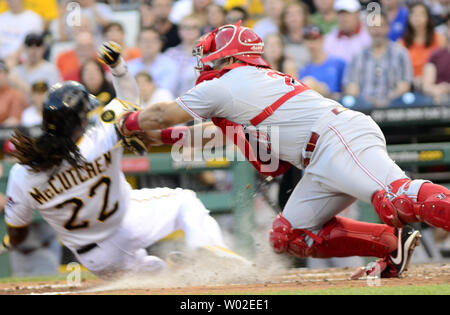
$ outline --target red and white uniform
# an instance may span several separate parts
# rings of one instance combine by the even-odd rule
[[[405,173],[387,156],[384,136],[379,128],[371,118],[361,113],[349,110],[334,114],[333,109],[340,108],[340,104],[309,89],[289,99],[257,127],[276,126],[279,130],[279,139],[271,139],[272,143],[279,140],[279,145],[271,145],[278,148],[279,158],[305,170],[304,178],[294,192],[284,210],[283,215],[290,221],[294,228],[318,228],[358,198],[370,203],[373,194],[397,179],[405,178]],[[285,94],[294,88],[286,83],[285,77],[270,69],[251,66],[245,66],[231,70],[219,78],[203,82],[177,99],[177,103],[195,118],[204,120],[214,117],[221,117],[248,127],[252,119]],[[304,166],[305,150],[313,131],[320,135],[308,166]]]
[[[286,171],[291,164],[305,170],[304,176],[293,192],[282,214],[274,220],[270,234],[270,242],[277,254],[287,252],[299,258],[310,257],[323,258],[356,256],[377,257],[384,258],[379,262],[385,276],[397,276],[402,273],[407,263],[407,259],[390,258],[394,251],[410,253],[419,232],[407,232],[410,236],[406,240],[393,227],[401,227],[409,223],[421,221],[450,231],[450,191],[444,187],[420,180],[410,181],[404,173],[388,156],[385,139],[380,129],[371,118],[361,113],[348,110],[337,103],[323,97],[289,76],[270,69],[270,65],[263,59],[264,43],[253,31],[238,24],[223,26],[203,36],[193,50],[202,69],[197,86],[177,100],[178,105],[196,118],[210,119],[230,138],[228,128],[233,129],[232,139],[254,167],[264,175],[276,176]],[[336,216],[357,199],[372,203],[377,213],[387,225],[360,222]],[[259,139],[256,148],[265,147],[270,158],[279,162],[275,169],[269,169],[259,153],[254,155],[255,147],[251,137]],[[204,65],[211,61],[216,69]],[[223,63],[236,60],[233,64]],[[273,128],[278,133],[270,133]]]
[[[177,103],[194,117],[203,120],[215,117],[222,117],[245,126],[250,126],[250,120],[256,116],[268,106],[293,89],[291,85],[286,85],[284,76],[280,76],[275,70],[246,66],[234,69],[228,72],[218,79],[203,82],[192,89],[177,99]],[[311,127],[322,115],[339,105],[335,102],[325,98],[312,90],[308,90],[298,95],[293,97],[284,104],[263,122],[259,126],[278,126],[280,134],[279,141],[279,158],[301,168],[301,151],[310,134]]]

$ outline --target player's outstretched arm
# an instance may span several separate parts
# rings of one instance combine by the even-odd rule
[[[163,129],[165,130],[159,130],[145,131],[145,135],[148,140],[147,143],[150,146],[157,146],[165,144],[176,145],[194,148],[204,148],[205,146],[214,147],[221,147],[226,144],[227,138],[223,136],[223,134],[221,130],[211,122],[204,123],[198,124],[189,127],[185,126]]]
[[[185,111],[174,101],[170,102],[162,102],[153,104],[143,110],[137,111],[131,111],[126,113],[119,119],[118,128],[123,136],[131,136],[142,131],[159,130],[165,129],[180,124],[184,124],[193,120],[193,117]]]
[[[139,100],[139,90],[135,79],[128,70],[126,63],[121,56],[121,47],[116,43],[111,41],[107,42],[104,42],[102,46],[98,49],[97,56],[99,61],[106,65],[111,69],[112,79],[115,91],[119,99],[126,100],[134,104],[138,104]]]

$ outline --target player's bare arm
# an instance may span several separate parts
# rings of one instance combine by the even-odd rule
[[[131,74],[129,73],[125,62],[121,56],[121,46],[114,42],[110,41],[104,43],[99,49],[97,55],[98,60],[109,67],[113,76],[112,82],[118,98],[122,100],[126,100],[133,103],[138,103],[139,99],[139,91],[136,82]]]
[[[28,235],[29,230],[27,226],[25,227],[14,227],[8,226],[7,234],[8,236],[8,241],[4,243],[8,243],[10,244],[5,244],[7,247],[12,248],[17,246],[24,242]]]
[[[222,146],[227,144],[226,137],[223,137],[221,130],[211,122],[204,122],[206,123],[197,124],[193,126],[187,127],[184,126],[180,127],[169,128],[161,130],[155,130],[145,131],[145,136],[146,134],[148,149],[152,146],[159,146],[165,144],[175,144],[177,143],[185,147],[188,146],[194,148],[202,148],[207,145],[211,146]],[[198,141],[199,135],[201,135],[201,141]]]
[[[151,130],[164,129],[179,124],[183,124],[192,121],[193,117],[184,110],[174,101],[170,102],[162,102],[153,104],[143,110],[139,114],[137,123],[139,128],[143,130]]]
[[[411,87],[411,83],[406,81],[401,81],[397,83],[397,87],[394,89],[390,95],[388,95],[388,99],[391,101],[397,98],[410,91]]]

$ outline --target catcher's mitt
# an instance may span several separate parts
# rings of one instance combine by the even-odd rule
[[[146,143],[146,136],[144,132],[140,131],[130,131],[126,129],[125,122],[128,116],[134,112],[138,109],[132,109],[126,111],[122,113],[115,123],[115,127],[118,134],[124,147],[135,153],[139,155],[145,155],[148,151],[148,147]]]

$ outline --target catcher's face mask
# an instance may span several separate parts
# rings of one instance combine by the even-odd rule
[[[201,37],[194,48],[193,55],[197,57],[197,65],[196,69],[203,70],[206,63],[213,62],[213,66],[215,65],[215,61],[228,57],[234,57],[249,64],[259,66],[270,67],[270,65],[261,57],[264,52],[264,44],[260,38],[250,29],[245,27],[240,27],[241,21],[234,25],[231,24],[220,27]]]

